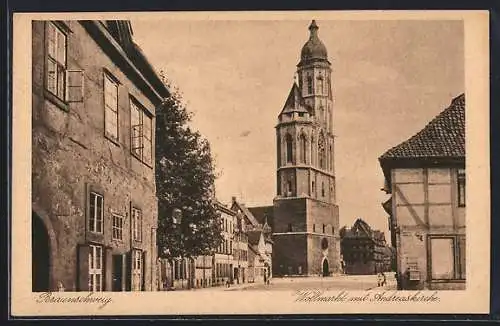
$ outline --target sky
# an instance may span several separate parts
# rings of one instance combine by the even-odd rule
[[[156,16],[155,20],[132,20],[133,37],[155,68],[165,70],[169,78],[180,88],[189,110],[195,114],[191,125],[202,133],[210,142],[220,176],[216,182],[216,193],[219,200],[228,204],[234,195],[248,206],[272,205],[276,192],[276,165],[275,126],[293,82],[302,47],[309,37],[309,20],[172,20]],[[385,232],[387,241],[390,241],[386,214],[380,204],[389,198],[381,189],[385,181],[377,158],[387,150],[412,136],[449,105],[453,98],[464,92],[464,42],[462,21],[402,20],[317,20],[319,37],[327,47],[329,59],[332,64],[332,84],[334,100],[335,167],[341,226],[351,226],[357,218],[362,218],[373,228]]]

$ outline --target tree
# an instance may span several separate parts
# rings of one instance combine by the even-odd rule
[[[192,117],[182,100],[182,94],[166,77],[164,72],[160,72],[163,81],[171,91],[171,95],[165,99],[156,112],[156,182],[158,202],[158,226],[157,235],[158,253],[161,258],[190,257],[210,254],[214,248],[218,247],[222,240],[218,213],[215,206],[215,192],[214,184],[216,177],[214,162],[212,156],[209,142],[201,136],[199,132],[192,130],[188,125]],[[180,209],[182,213],[182,225],[175,225],[172,218],[174,209]]]

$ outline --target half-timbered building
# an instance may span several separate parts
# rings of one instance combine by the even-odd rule
[[[465,211],[466,202],[465,189],[466,182],[465,163],[465,95],[463,94],[452,100],[450,105],[414,136],[384,153],[379,159],[385,178],[386,184],[384,190],[392,196],[383,206],[389,215],[391,231],[396,241],[398,279],[399,289],[464,289],[466,277],[466,234]]]

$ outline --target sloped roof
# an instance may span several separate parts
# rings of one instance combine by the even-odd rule
[[[378,160],[386,160],[404,158],[465,158],[465,95],[462,94],[452,100],[450,106],[443,111],[432,120],[419,132],[407,140],[385,152]]]
[[[266,221],[271,229],[272,230],[274,225],[273,223],[273,219],[274,207],[272,206],[261,206],[259,207],[248,207],[249,210],[260,224],[265,225]]]
[[[131,22],[128,20],[103,20],[105,21],[100,21],[105,27],[111,36],[118,42],[128,57],[148,81],[160,95],[165,97],[169,95],[170,92],[163,82],[155,69],[145,55],[139,45],[134,42],[133,37],[133,32]]]
[[[248,243],[252,245],[258,245],[262,232],[257,230],[252,230],[247,232],[248,239]]]
[[[306,105],[304,100],[303,99],[299,88],[297,84],[294,82],[291,89],[280,115],[284,113],[291,112],[303,112],[307,113],[309,112]]]
[[[235,206],[241,210],[241,211],[247,218],[254,228],[255,227],[259,227],[259,223],[255,218],[248,208],[242,203],[239,202],[234,199],[233,200],[233,205],[237,205]]]

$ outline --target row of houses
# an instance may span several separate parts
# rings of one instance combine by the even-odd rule
[[[202,288],[217,286],[227,286],[233,284],[256,283],[264,283],[271,275],[272,239],[271,229],[266,220],[258,221],[250,209],[233,197],[230,206],[217,201],[216,206],[219,213],[223,240],[219,247],[215,248],[212,255],[189,258],[179,258],[172,261],[160,260],[159,275],[159,289],[164,290]]]

